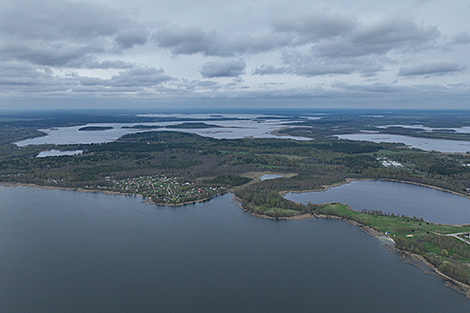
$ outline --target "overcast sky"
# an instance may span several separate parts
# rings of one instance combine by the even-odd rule
[[[92,1],[48,0],[0,0],[0,108],[141,108],[181,107],[262,108],[380,108],[470,109],[470,2],[466,0],[439,1],[429,0],[354,0],[224,1],[164,0],[96,0]]]

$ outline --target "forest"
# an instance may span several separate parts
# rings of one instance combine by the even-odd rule
[[[353,212],[328,206],[298,204],[285,199],[282,194],[287,191],[319,190],[327,186],[343,183],[350,179],[380,179],[397,180],[430,185],[466,195],[470,192],[470,154],[450,154],[410,149],[398,143],[379,143],[338,140],[333,134],[353,132],[359,129],[374,129],[378,126],[394,122],[429,124],[426,116],[410,120],[410,116],[400,116],[378,123],[376,119],[358,114],[355,119],[337,114],[317,120],[300,120],[295,127],[278,131],[313,138],[314,140],[299,140],[272,138],[216,139],[188,133],[169,131],[150,131],[125,135],[113,142],[94,144],[42,145],[18,146],[14,143],[23,139],[45,135],[40,129],[55,126],[85,125],[91,116],[85,115],[74,120],[66,116],[34,118],[23,117],[22,121],[4,117],[0,124],[0,183],[21,183],[60,188],[79,188],[94,191],[106,191],[142,195],[156,204],[177,205],[202,201],[221,193],[232,192],[239,200],[243,208],[253,214],[274,218],[284,218],[304,214],[328,214],[358,221],[364,225],[371,223],[371,218],[400,218],[385,215],[381,212]],[[470,275],[467,267],[462,265],[469,259],[468,245],[463,246],[454,238],[438,236],[426,229],[422,220],[409,219],[414,226],[402,225],[395,229],[397,246],[401,249],[422,255],[444,273],[468,283]],[[158,120],[181,122],[175,128],[213,127],[213,125],[180,118],[157,118],[121,116],[122,121],[141,123]],[[83,154],[36,158],[41,151],[53,150],[80,150]],[[431,136],[456,136],[452,131],[443,129],[426,135]],[[397,133],[418,134],[420,129],[393,128]],[[402,235],[412,229],[424,231],[411,240]],[[283,177],[262,181],[258,178],[265,173],[275,173]],[[433,117],[432,121],[443,127],[451,127],[446,120]],[[468,122],[465,115],[454,119],[455,125],[464,125]],[[93,116],[93,121],[110,122],[107,116]],[[81,131],[104,131],[104,128],[87,127]],[[139,124],[134,127],[150,130],[154,127]],[[370,225],[380,230],[381,224]]]

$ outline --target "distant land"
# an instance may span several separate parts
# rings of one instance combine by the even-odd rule
[[[113,123],[113,115],[79,116],[64,116],[54,119],[37,117],[33,119],[11,118],[1,126],[0,182],[28,184],[50,188],[63,188],[116,193],[142,195],[152,203],[166,205],[178,205],[199,202],[227,192],[233,193],[246,211],[258,216],[277,219],[294,219],[310,216],[333,215],[371,227],[385,236],[393,236],[397,248],[422,257],[438,271],[468,286],[470,282],[470,245],[461,243],[466,238],[442,237],[451,233],[469,233],[470,228],[447,228],[428,224],[419,217],[394,216],[380,211],[355,213],[342,206],[305,205],[287,200],[281,195],[287,191],[320,190],[352,180],[364,179],[401,181],[430,186],[466,196],[470,193],[470,153],[449,153],[411,148],[399,142],[380,142],[340,140],[336,137],[345,134],[396,132],[414,138],[438,138],[444,141],[459,138],[458,144],[466,147],[465,139],[470,139],[470,115],[459,112],[393,112],[377,114],[339,111],[319,114],[276,114],[247,116],[230,114],[217,116],[218,121],[213,120],[214,115],[142,114],[117,115],[120,123],[139,123],[120,127],[144,131],[126,134],[111,142],[65,144],[39,144],[18,146],[13,143],[28,138],[44,136],[40,129],[85,125],[78,131],[97,131],[112,130],[112,126],[89,125],[92,123]],[[240,131],[244,138],[213,138],[215,132],[194,134],[196,129],[215,128],[231,128],[230,134]],[[83,154],[36,158],[39,153],[48,150],[81,150]],[[258,177],[263,174],[277,174],[280,178],[261,181]],[[176,131],[151,131],[162,127],[172,128]],[[180,122],[183,117],[186,122],[167,126],[167,122]],[[250,136],[257,130],[258,138]],[[251,125],[242,127],[233,125]]]
[[[84,127],[77,129],[80,131],[102,131],[109,130],[113,129],[113,127],[107,126],[86,126],[88,127]]]

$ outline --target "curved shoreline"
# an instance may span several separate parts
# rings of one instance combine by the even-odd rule
[[[331,219],[342,221],[354,226],[357,226],[367,234],[377,238],[382,237],[389,238],[373,228],[349,219],[333,215],[308,213],[287,217],[274,217],[263,214],[259,214],[249,211],[241,205],[241,199],[233,195],[233,198],[236,205],[245,212],[259,218],[280,220],[293,221],[312,219],[316,218]],[[142,195],[102,190],[91,190],[80,188],[45,186],[32,184],[0,182],[0,186],[11,187],[20,187],[39,188],[49,190],[59,190],[76,191],[86,193],[100,193],[110,195],[137,196],[144,198],[144,202],[164,206],[180,206],[207,201],[218,195],[209,198],[178,204],[157,204]],[[431,270],[435,272],[438,277],[450,283],[448,286],[463,294],[470,300],[470,285],[465,284],[450,277],[439,271],[435,266],[430,263],[422,256],[405,250],[399,249],[394,245],[395,250],[403,255],[408,257],[424,265]],[[353,179],[343,183],[332,185],[327,187],[328,189],[358,180],[359,179]],[[453,192],[438,187],[428,186],[424,184],[415,183],[419,185],[432,188],[453,193]],[[389,180],[404,183],[411,183],[405,181]],[[294,193],[308,192],[310,191],[298,191]],[[288,193],[293,191],[284,191],[281,193]],[[366,180],[373,180],[371,179],[363,179]],[[390,238],[391,242],[394,240]]]
[[[94,189],[88,189],[69,187],[48,186],[40,185],[25,183],[20,183],[0,182],[0,186],[11,187],[21,187],[36,188],[50,190],[60,190],[73,191],[85,193],[99,193],[107,195],[126,196],[134,196],[143,198],[142,202],[160,206],[180,206],[194,204],[204,202],[222,194],[218,194],[207,198],[184,202],[175,204],[167,203],[156,203],[149,198],[139,194],[119,192],[120,191],[114,191]]]
[[[396,246],[395,241],[391,238],[382,234],[381,232],[371,227],[350,219],[334,215],[307,213],[289,217],[281,217],[277,218],[262,214],[258,214],[250,211],[243,207],[239,198],[234,195],[233,198],[237,206],[244,211],[258,218],[282,220],[302,220],[318,218],[338,220],[339,221],[343,221],[350,225],[359,227],[363,231],[370,236],[377,238],[385,238],[390,241],[393,248],[392,250],[402,254],[402,256],[410,259],[423,265],[427,268],[435,273],[438,277],[447,282],[449,287],[465,295],[470,301],[470,286],[446,275],[438,270],[439,269],[429,262],[421,255],[408,251],[400,249]],[[423,270],[418,264],[409,261],[407,262]]]
[[[287,193],[300,193],[315,192],[326,191],[331,189],[337,187],[348,184],[355,181],[385,181],[409,184],[430,188],[441,191],[446,192],[460,196],[470,199],[470,195],[468,195],[440,187],[435,186],[417,182],[403,180],[395,179],[385,179],[387,178],[380,179],[376,179],[368,178],[358,179],[346,178],[344,182],[335,183],[330,185],[322,185],[321,190],[320,188],[316,189],[309,190],[295,191],[282,191],[278,193],[284,197]]]

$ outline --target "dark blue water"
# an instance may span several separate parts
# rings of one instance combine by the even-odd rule
[[[381,210],[388,213],[403,214],[410,216],[422,217],[427,221],[436,223],[451,224],[470,224],[470,199],[465,197],[442,191],[426,187],[411,184],[385,181],[355,181],[325,191],[298,193],[290,193],[286,195],[286,198],[293,201],[304,203],[321,203],[338,202],[349,204],[353,210]]]
[[[231,195],[222,196],[205,203],[180,207],[159,207],[140,203],[141,198],[15,187],[0,187],[0,312],[469,312],[470,302],[464,296],[445,286],[443,281],[401,261],[399,255],[388,251],[378,239],[368,236],[357,227],[333,220],[279,221],[259,219],[244,212],[231,202]]]

